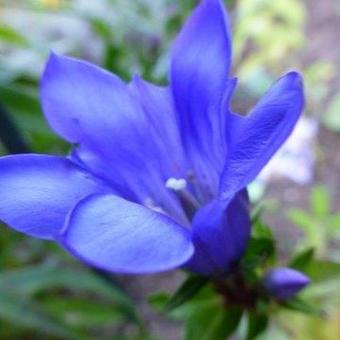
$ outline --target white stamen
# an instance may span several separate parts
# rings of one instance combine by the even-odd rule
[[[176,191],[180,191],[185,189],[187,185],[187,181],[186,180],[182,178],[178,179],[172,177],[168,179],[165,184],[166,188]]]

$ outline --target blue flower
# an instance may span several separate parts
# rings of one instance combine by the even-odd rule
[[[279,299],[288,299],[294,296],[309,284],[310,280],[307,276],[300,272],[296,270],[290,268],[282,267],[278,267],[271,270],[266,273],[263,279],[263,285],[269,294]]]
[[[220,0],[203,0],[191,15],[174,44],[171,55],[169,86],[161,87],[150,84],[136,76],[128,85],[116,76],[86,62],[53,54],[49,58],[41,83],[41,102],[46,119],[53,130],[67,141],[74,145],[72,153],[66,157],[30,154],[0,157],[0,219],[18,231],[38,238],[54,240],[80,259],[97,267],[116,272],[131,273],[146,273],[162,271],[182,266],[204,275],[223,275],[237,263],[245,248],[249,237],[250,227],[246,186],[253,180],[291,132],[303,108],[303,93],[301,76],[295,72],[287,73],[275,83],[245,118],[231,111],[230,102],[237,80],[230,76],[231,54],[231,40],[228,19]]]

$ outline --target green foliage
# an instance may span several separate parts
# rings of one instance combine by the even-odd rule
[[[172,318],[185,321],[182,338],[186,340],[202,339],[206,340],[225,339],[236,330],[241,319],[242,313],[242,309],[238,306],[229,306],[227,309],[222,299],[216,292],[211,283],[205,282],[205,284],[198,292],[195,288],[196,294],[191,295],[191,299],[183,298],[181,305],[178,298],[182,293],[186,297],[188,296],[185,291],[192,293],[192,286],[197,287],[199,284],[189,278],[178,290],[173,297],[169,297],[167,294],[161,293],[153,297],[152,302],[153,306],[161,307]],[[170,302],[176,300],[176,306],[173,304],[171,309],[168,308]]]
[[[43,264],[0,273],[0,287],[3,288],[13,289],[22,294],[27,294],[31,295],[45,289],[49,289],[61,287],[66,287],[74,290],[95,292],[104,297],[113,301],[128,310],[133,308],[132,307],[131,303],[125,294],[117,287],[115,287],[87,270],[75,270],[70,268],[66,268],[53,264]]]
[[[329,254],[336,257],[336,253],[331,252],[329,248],[330,240],[339,239],[340,234],[340,213],[332,213],[329,193],[325,187],[321,186],[314,186],[311,191],[310,198],[309,210],[303,210],[298,208],[294,208],[288,211],[288,218],[298,227],[304,232],[305,238],[299,244],[301,248],[311,246],[315,248],[315,250],[319,256],[325,256]]]
[[[255,275],[256,269],[260,266],[267,266],[268,264],[272,264],[275,260],[276,253],[275,248],[275,241],[272,233],[269,227],[263,223],[259,215],[253,213],[252,235],[248,243],[248,246],[242,260],[242,266],[246,273],[251,276]]]
[[[235,14],[237,24],[234,29],[234,49],[235,61],[242,86],[251,91],[248,94],[256,96],[262,94],[273,80],[272,72],[276,74],[282,72],[287,66],[285,62],[289,63],[290,68],[292,65],[292,60],[287,58],[293,51],[302,47],[304,40],[302,28],[304,24],[304,9],[300,2],[295,0],[281,0],[277,1],[263,0],[239,0],[236,7]]]
[[[304,271],[305,269],[310,263],[313,260],[315,252],[313,247],[305,249],[294,256],[289,265],[289,267],[293,268],[300,271]]]
[[[27,41],[24,36],[19,33],[19,32],[8,26],[2,25],[0,25],[0,40],[5,41],[11,44],[21,47],[27,47]]]
[[[30,83],[26,83],[22,81],[14,81],[12,82],[3,84],[2,86],[0,81],[0,101],[11,115],[26,140],[35,152],[46,152],[47,149],[51,153],[61,153],[66,151],[67,149],[66,143],[62,141],[52,133],[43,117],[38,99],[37,90],[38,86],[36,82]]]
[[[319,260],[314,260],[309,262],[309,264],[305,267],[304,271],[308,274],[313,281],[314,283],[326,281],[337,277],[340,278],[340,264],[336,262],[331,261]]]
[[[17,325],[62,338],[87,338],[94,330],[104,326],[113,328],[117,325],[132,323],[138,324],[138,320],[132,303],[125,293],[117,286],[99,277],[89,270],[79,268],[73,269],[53,264],[45,264],[7,271],[0,272],[0,318]]]
[[[231,335],[235,331],[242,316],[242,312],[240,308],[236,307],[225,308],[217,301],[208,301],[192,312],[189,316],[184,329],[183,340],[202,340],[225,339]]]
[[[283,303],[282,306],[285,308],[290,309],[294,311],[300,312],[304,314],[309,314],[318,316],[322,316],[323,312],[320,307],[315,306],[311,304],[300,298],[296,297],[297,298],[293,298],[288,301]]]
[[[269,319],[268,315],[265,315],[267,314],[256,311],[250,311],[248,314],[248,318],[247,333],[245,338],[246,340],[250,340],[254,339],[259,335],[264,332],[268,325]]]
[[[78,338],[78,335],[65,327],[46,313],[39,305],[21,295],[7,290],[3,291],[0,288],[0,317],[16,325],[20,325],[22,327],[26,327],[34,329],[37,331],[63,338]]]
[[[208,279],[207,278],[194,275],[189,275],[189,276],[173,296],[169,300],[166,305],[166,311],[170,311],[190,300],[208,283]]]

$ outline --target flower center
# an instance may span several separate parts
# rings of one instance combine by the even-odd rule
[[[174,191],[180,191],[184,190],[187,186],[187,181],[183,178],[178,179],[171,177],[165,183],[166,188],[170,189]]]
[[[190,221],[197,209],[199,209],[200,205],[196,198],[194,196],[188,189],[188,187],[186,179],[182,178],[177,179],[177,178],[170,177],[166,182],[165,184],[166,188],[173,191],[177,196],[180,201],[185,212],[189,219]]]

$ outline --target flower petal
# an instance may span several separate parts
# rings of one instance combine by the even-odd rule
[[[228,199],[247,185],[253,180],[287,138],[292,131],[303,109],[304,103],[302,78],[297,72],[290,72],[278,80],[263,97],[248,116],[244,117],[238,116],[234,114],[230,114],[228,124],[229,138],[230,144],[221,180],[220,186],[221,198]]]
[[[211,117],[207,117],[204,110],[222,97],[225,87],[228,83],[228,76],[231,60],[231,43],[228,20],[225,12],[219,0],[203,0],[200,4],[194,11],[186,23],[179,35],[174,45],[172,54],[170,79],[176,104],[182,116],[181,119],[183,126],[188,128],[188,131],[199,132],[204,123],[208,122]]]
[[[250,222],[248,204],[249,206],[248,196],[246,190],[243,190],[229,203],[225,201],[213,201],[199,210],[196,214],[193,221],[192,237],[195,248],[195,254],[185,267],[202,275],[217,276],[225,274],[233,268],[240,259],[246,247],[250,234]]]
[[[185,158],[184,152],[177,123],[177,118],[170,91],[168,87],[162,87],[154,85],[145,81],[136,75],[130,84],[130,90],[139,102],[140,102],[144,112],[147,117],[150,124],[149,129],[149,133],[155,133],[155,138],[161,142],[154,146],[159,148],[159,154],[162,155],[163,163],[167,166],[161,171],[165,174],[166,178],[173,177],[184,177],[186,169]],[[172,153],[168,153],[170,149]]]
[[[164,203],[156,201],[158,196],[155,192],[164,192],[162,201],[171,201],[165,190],[165,179],[161,177],[171,170],[164,169],[165,157],[169,160],[169,149],[166,154],[160,151],[163,141],[155,133],[152,121],[146,113],[138,99],[127,85],[114,75],[86,62],[67,57],[63,57],[52,54],[47,64],[41,84],[41,96],[43,108],[47,119],[54,130],[68,141],[81,144],[74,155],[89,171],[106,180],[124,197],[142,203],[151,199],[157,206]]]
[[[171,61],[170,81],[184,145],[188,156],[197,172],[202,173],[201,178],[206,177],[213,172],[219,171],[218,166],[225,157],[225,125],[226,115],[221,109],[221,104],[225,92],[232,87],[233,80],[228,78],[231,60],[231,43],[228,19],[220,0],[203,0],[189,18],[174,44]],[[204,163],[197,159],[197,153],[201,153],[201,157],[205,159]]]
[[[38,238],[47,239],[52,239],[54,235],[63,227],[65,218],[70,209],[82,198],[92,193],[107,191],[105,187],[88,174],[68,160],[60,157],[31,154],[23,154],[25,155],[6,156],[0,158],[0,219],[13,228],[19,231]]]
[[[44,113],[51,127],[66,140],[73,143],[83,143],[102,149],[104,141],[110,144],[111,128],[126,130],[128,126],[130,116],[138,120],[138,108],[130,96],[124,83],[116,76],[90,63],[69,57],[61,56],[51,53],[42,77],[40,89],[41,100]]]
[[[94,266],[114,272],[129,273],[148,273],[162,271],[178,267],[192,256],[193,248],[188,231],[166,216],[139,205],[113,195],[92,195],[80,202],[69,216],[65,229],[60,238],[61,242],[71,253]]]

